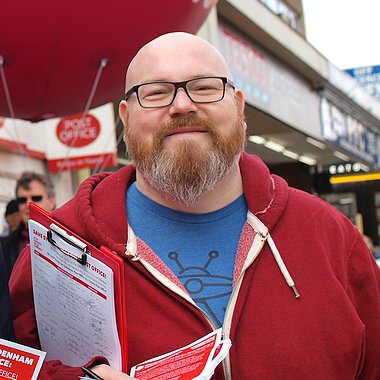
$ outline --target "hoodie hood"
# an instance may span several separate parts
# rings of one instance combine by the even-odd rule
[[[112,173],[103,173],[97,174],[85,180],[80,186],[74,198],[53,212],[53,217],[96,246],[106,246],[123,256],[128,233],[125,201],[126,189],[129,184],[135,180],[136,174],[134,165],[130,165]],[[282,214],[286,206],[288,195],[288,186],[282,178],[270,174],[268,169],[259,157],[243,153],[239,162],[243,180],[243,187],[246,199],[250,212],[260,219],[263,224],[271,231]],[[113,220],[112,224],[106,223],[105,220]]]
[[[275,175],[271,175],[268,168],[258,156],[243,153],[239,163],[242,175],[244,192],[249,209],[271,232],[286,208],[289,190],[288,185],[285,180],[280,177]]]

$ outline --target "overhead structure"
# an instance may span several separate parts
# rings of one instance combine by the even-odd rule
[[[118,101],[123,97],[125,70],[131,58],[143,44],[160,34],[173,31],[182,31],[196,33],[217,0],[82,0],[43,0],[25,1],[1,1],[0,10],[1,18],[0,31],[0,116],[36,121],[79,113],[111,101]]]

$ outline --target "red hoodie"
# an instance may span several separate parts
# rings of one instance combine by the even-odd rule
[[[247,221],[240,241],[235,265],[234,288],[223,325],[225,336],[231,339],[232,345],[229,356],[217,369],[214,379],[264,380],[289,379],[355,379],[380,380],[380,272],[372,255],[358,231],[348,219],[325,202],[311,195],[289,187],[283,179],[269,173],[267,168],[259,158],[244,153],[240,161],[245,195],[249,210]],[[209,319],[191,300],[181,285],[148,247],[137,239],[136,251],[133,244],[127,247],[128,231],[125,202],[126,188],[135,178],[135,169],[132,165],[113,173],[101,173],[86,180],[80,187],[75,198],[52,213],[56,219],[96,246],[107,246],[125,259],[129,368],[140,362],[186,345],[214,329]],[[10,282],[16,337],[20,343],[39,348],[39,343],[33,305],[29,251],[25,249],[17,262]],[[44,364],[40,379],[75,379],[82,374],[80,369],[62,365],[58,360]],[[294,281],[300,296],[296,297],[290,287]],[[102,358],[94,358],[92,362],[102,362]]]

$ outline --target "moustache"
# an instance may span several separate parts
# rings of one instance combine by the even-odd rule
[[[184,116],[179,116],[161,124],[158,133],[158,137],[162,138],[169,134],[174,130],[186,127],[192,126],[196,126],[201,128],[205,130],[213,135],[215,134],[215,128],[214,124],[210,121],[202,118],[196,115],[188,115]]]

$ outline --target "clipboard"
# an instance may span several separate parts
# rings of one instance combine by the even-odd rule
[[[99,260],[112,270],[113,274],[114,294],[114,300],[117,330],[121,349],[121,368],[123,372],[127,373],[128,369],[128,351],[127,328],[126,303],[125,274],[123,259],[108,248],[103,246],[99,249],[86,241],[57,221],[52,218],[50,214],[35,204],[30,203],[29,208],[30,216],[30,220],[38,223],[47,229],[47,233],[46,240],[60,250],[67,260],[77,260],[76,265],[86,265],[89,256]],[[81,253],[78,257],[70,257],[65,250],[61,250],[54,236],[58,236],[69,244],[79,249]]]

